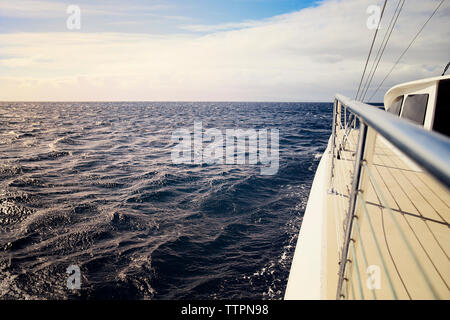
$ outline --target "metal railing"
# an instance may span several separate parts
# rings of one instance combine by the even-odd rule
[[[429,230],[442,250],[438,253],[448,260],[448,256],[430,227],[433,222],[449,227],[445,217],[439,222],[428,217],[428,212],[405,212],[403,203],[399,204],[389,184],[394,182],[400,185],[405,199],[415,206],[414,199],[408,199],[408,190],[402,186],[402,181],[411,178],[411,188],[416,188],[412,183],[421,177],[418,172],[410,173],[399,167],[388,171],[381,171],[380,167],[389,167],[384,163],[375,163],[374,158],[382,159],[377,150],[380,136],[407,158],[424,170],[425,174],[438,181],[437,185],[448,193],[450,186],[450,138],[428,131],[421,127],[375,107],[348,98],[341,95],[336,95],[333,107],[333,127],[331,143],[332,154],[330,182],[330,190],[338,199],[335,204],[337,237],[339,244],[339,269],[337,299],[353,297],[363,299],[369,295],[373,298],[377,298],[377,290],[364,288],[365,276],[361,274],[360,269],[369,270],[374,261],[382,267],[383,278],[391,298],[395,299],[404,297],[413,298],[411,287],[407,282],[409,274],[403,275],[399,269],[399,261],[395,259],[391,251],[400,248],[409,254],[408,258],[423,280],[417,287],[423,286],[422,291],[427,291],[427,298],[442,298],[441,286],[448,289],[450,280],[441,269],[450,262],[436,263],[427,251],[427,246],[412,226],[418,222],[409,220],[416,214]],[[393,244],[389,243],[388,236],[398,240]],[[390,218],[389,223],[384,218],[384,214]],[[390,175],[388,180],[383,174]],[[418,249],[417,242],[423,247]],[[382,223],[377,221],[381,218]]]

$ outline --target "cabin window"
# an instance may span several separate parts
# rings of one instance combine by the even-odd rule
[[[427,94],[411,94],[413,95],[408,95],[405,101],[401,117],[412,121],[418,124],[423,125],[424,123],[427,106],[429,95]]]
[[[400,115],[401,108],[403,101],[404,96],[398,96],[393,102],[391,106],[388,110],[389,112],[394,114],[398,116]]]
[[[450,125],[447,123],[450,119],[450,79],[449,79],[439,81],[438,94],[436,104],[435,113],[434,117],[433,130],[450,137]]]

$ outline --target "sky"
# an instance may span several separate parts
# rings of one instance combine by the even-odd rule
[[[381,8],[383,0],[332,0],[314,1],[284,0],[154,0],[106,1],[0,0],[0,101],[331,101],[337,92],[354,98],[375,30],[368,29],[367,22],[372,13],[367,11],[369,6],[375,5]],[[382,101],[384,93],[393,85],[426,77],[439,76],[450,59],[450,1],[446,0],[372,101]],[[406,0],[368,95],[380,83],[395,61],[441,0]],[[399,0],[389,0],[381,23],[378,39],[374,47],[376,52]],[[69,29],[66,23],[71,14],[66,12],[68,5],[77,5],[80,9],[80,29]]]

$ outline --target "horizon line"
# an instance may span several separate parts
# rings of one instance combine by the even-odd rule
[[[8,101],[6,100],[4,101],[0,101],[0,103],[29,103],[33,102],[40,103],[66,103],[70,102],[81,103],[92,103],[111,102],[115,103],[132,102],[137,102],[160,103],[190,103],[194,102],[199,103],[224,103],[228,102],[239,103],[333,103],[333,101],[286,101],[270,100],[266,101],[262,100],[12,100]],[[383,103],[385,102],[363,102],[369,104],[376,104]]]

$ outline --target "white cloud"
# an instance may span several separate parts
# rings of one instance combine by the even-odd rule
[[[148,15],[153,16],[160,10],[171,8],[171,6],[167,4],[158,3],[154,0],[155,3],[143,5],[127,4],[120,1],[108,1],[106,6],[96,3],[88,3],[77,1],[59,1],[37,0],[11,0],[0,2],[0,16],[13,17],[38,18],[58,18],[67,16],[66,9],[68,5],[74,4],[80,6],[83,14],[94,16],[121,16],[130,15],[137,12],[143,16]]]
[[[265,22],[261,21],[255,21],[252,20],[248,21],[233,23],[226,23],[214,25],[185,25],[180,28],[182,29],[197,32],[211,32],[231,30],[248,28],[262,25]]]
[[[43,1],[39,0],[35,1],[31,0],[20,0],[16,1],[4,1],[0,2],[0,16],[17,17],[33,17],[37,16],[42,17],[49,17],[64,14],[67,7],[67,5],[63,3],[59,3],[48,1]]]
[[[142,34],[102,33],[26,33],[0,34],[0,100],[259,100],[331,101],[334,94],[338,92],[351,96],[355,93],[373,34],[366,26],[366,6],[383,1],[367,0],[323,1],[319,6],[261,21],[251,22],[236,30],[217,31],[231,26],[213,27],[208,35],[170,35],[158,36]],[[446,2],[393,73],[387,85],[439,74],[448,61],[450,24],[450,8]],[[417,0],[406,3],[374,81],[375,86],[437,5],[436,0],[426,2]],[[391,1],[387,18],[392,14],[395,4]]]

